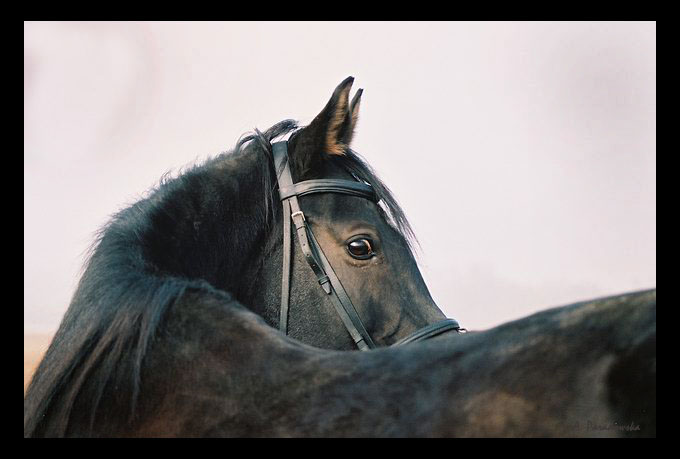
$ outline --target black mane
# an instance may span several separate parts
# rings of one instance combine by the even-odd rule
[[[257,131],[241,138],[234,149],[191,167],[175,178],[164,178],[142,199],[114,215],[98,232],[88,254],[83,273],[70,305],[50,346],[34,375],[26,393],[24,405],[24,436],[42,435],[61,436],[67,433],[71,416],[84,416],[77,407],[82,404],[92,426],[101,399],[113,391],[129,409],[119,415],[130,420],[134,415],[140,388],[140,376],[143,360],[166,310],[187,291],[204,291],[231,301],[243,266],[271,226],[278,204],[271,145],[275,138],[289,134],[295,135],[298,125],[286,119],[264,132]],[[405,215],[388,189],[365,162],[349,148],[344,155],[333,159],[358,179],[371,184],[381,200],[385,216],[411,246],[414,237]]]

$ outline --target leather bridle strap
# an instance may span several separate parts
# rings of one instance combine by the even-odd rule
[[[427,339],[432,338],[441,334],[454,330],[459,332],[464,329],[461,329],[458,322],[454,319],[447,318],[435,323],[422,328],[411,334],[392,344],[392,346],[397,346]]]
[[[364,350],[376,347],[362,323],[350,299],[313,235],[299,206],[298,195],[325,192],[341,193],[375,199],[375,195],[370,185],[346,180],[331,179],[313,180],[293,184],[287,153],[287,141],[273,143],[273,154],[283,209],[283,218],[284,222],[283,235],[284,245],[283,260],[282,288],[279,329],[287,335],[287,328],[290,293],[291,251],[291,242],[292,236],[290,226],[291,219],[296,229],[297,237],[305,259],[315,274],[320,285],[326,294],[330,295],[335,308],[358,348]]]
[[[359,349],[364,350],[376,347],[369,334],[366,330],[347,293],[315,238],[314,233],[310,230],[309,235],[317,256],[325,272],[329,279],[333,289],[333,293],[331,299],[336,310]]]
[[[310,180],[279,188],[279,194],[281,200],[287,199],[293,196],[301,196],[314,193],[336,193],[352,195],[365,198],[376,201],[377,199],[370,185],[354,181],[338,179],[317,179],[315,180]]]
[[[286,335],[287,333],[288,312],[290,288],[291,264],[291,212],[289,204],[284,203],[283,208],[283,270],[280,314],[279,327]]]

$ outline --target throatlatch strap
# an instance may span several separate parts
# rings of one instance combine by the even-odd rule
[[[279,328],[283,333],[287,334],[288,330],[287,326],[288,318],[290,287],[291,263],[291,241],[292,237],[291,228],[291,210],[288,202],[283,202],[283,267],[281,289],[280,315]],[[273,144],[273,155],[279,186],[292,186],[292,178],[289,174],[285,174],[283,169],[285,164],[287,167],[287,148],[286,143],[281,142]]]
[[[290,223],[291,219],[290,214],[291,214],[290,205],[284,201],[283,208],[283,266],[281,294],[280,320],[279,325],[280,330],[286,335],[288,331],[287,325],[288,321],[289,298],[290,292],[291,258],[291,240],[292,236]]]

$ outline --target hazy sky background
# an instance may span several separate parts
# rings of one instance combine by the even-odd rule
[[[422,22],[52,23],[24,23],[24,332],[54,331],[67,308],[94,233],[116,211],[134,202],[165,173],[232,148],[241,134],[291,117],[306,125],[324,106],[337,84],[349,75],[356,77],[353,89],[364,88],[360,118],[353,145],[372,165],[401,202],[422,245],[419,266],[440,309],[469,329],[487,328],[553,306],[656,286],[656,23],[617,22],[488,22]]]

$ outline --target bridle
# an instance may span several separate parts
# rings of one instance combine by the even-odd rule
[[[357,181],[338,179],[318,179],[293,183],[287,152],[287,141],[272,143],[274,163],[278,182],[279,196],[283,206],[283,268],[279,328],[284,334],[288,334],[288,317],[290,293],[291,253],[291,220],[295,227],[298,241],[307,262],[315,274],[320,286],[330,298],[345,327],[360,350],[368,350],[376,347],[340,281],[318,243],[299,206],[298,196],[319,193],[338,193],[361,197],[377,203],[378,199],[371,185]],[[427,339],[452,330],[463,331],[455,319],[445,319],[422,328],[393,344],[401,345]]]

